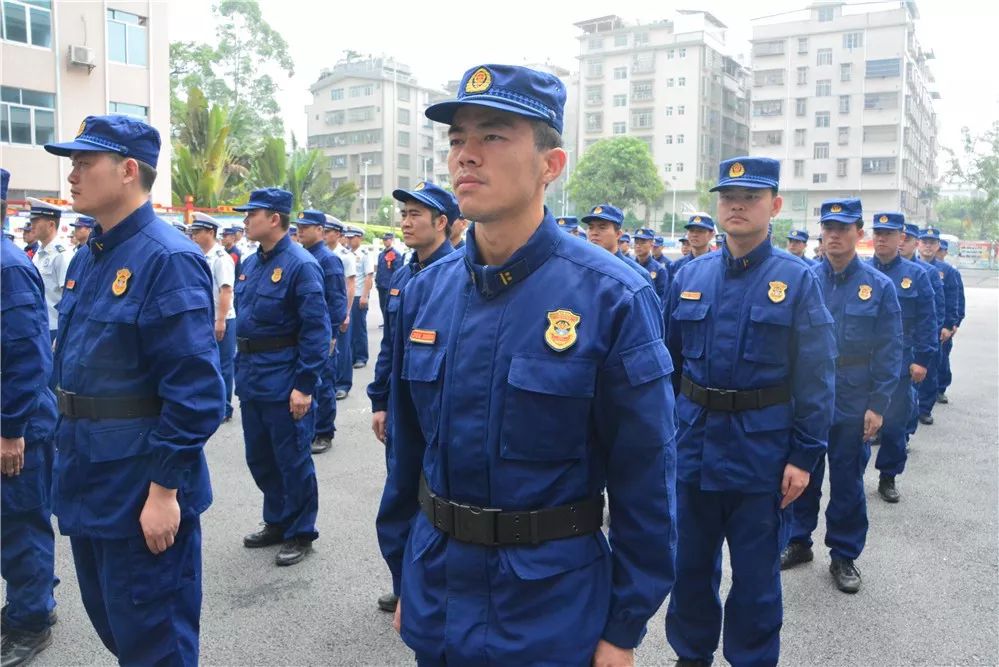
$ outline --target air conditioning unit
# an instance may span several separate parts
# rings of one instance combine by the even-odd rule
[[[92,71],[96,65],[94,51],[91,47],[70,45],[69,50],[69,56],[70,64],[85,67]]]

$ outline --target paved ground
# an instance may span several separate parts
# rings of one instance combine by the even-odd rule
[[[998,665],[999,657],[996,616],[999,605],[997,494],[997,320],[999,309],[996,290],[975,288],[967,290],[969,316],[957,339],[953,359],[956,382],[950,392],[951,404],[936,408],[937,425],[922,428],[913,440],[909,468],[899,481],[903,502],[890,507],[876,495],[877,476],[872,463],[867,472],[867,487],[871,528],[867,548],[858,564],[864,574],[864,589],[856,596],[841,595],[831,584],[825,555],[785,576],[785,616],[782,663],[793,665]],[[371,377],[371,365],[355,374],[355,390],[341,403],[335,450],[316,458],[321,498],[317,552],[297,567],[277,569],[272,561],[276,549],[245,550],[240,539],[258,525],[261,498],[244,464],[239,419],[221,428],[208,445],[216,501],[204,517],[205,578],[201,661],[209,665],[411,665],[411,656],[391,629],[389,616],[375,610],[374,598],[389,588],[389,577],[377,549],[373,522],[384,474],[383,449],[371,434],[364,387]],[[115,664],[92,630],[81,605],[67,540],[59,539],[57,558],[59,616],[54,645],[35,663],[41,665]],[[666,665],[675,657],[665,642],[662,611],[654,619],[638,657],[639,665]],[[369,322],[372,343],[380,339],[376,308]]]

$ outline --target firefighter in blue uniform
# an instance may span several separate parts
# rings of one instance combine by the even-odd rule
[[[387,318],[387,312],[386,308],[389,297],[389,290],[393,275],[399,270],[402,264],[402,255],[394,246],[395,234],[391,232],[385,232],[382,237],[384,248],[378,255],[375,276],[375,285],[379,298],[379,306],[381,311],[383,325]]]
[[[69,536],[84,606],[101,640],[122,664],[197,664],[201,597],[201,514],[211,504],[212,494],[203,446],[223,420],[225,399],[215,335],[212,277],[201,250],[156,216],[149,201],[160,145],[160,134],[145,122],[123,115],[87,116],[72,142],[44,145],[49,153],[72,158],[73,210],[95,217],[99,227],[72,260],[58,307],[60,314],[54,361],[59,413],[53,487],[53,507],[62,533]]]
[[[856,593],[861,587],[861,575],[854,562],[861,555],[866,539],[868,524],[863,476],[870,454],[870,444],[880,429],[902,368],[902,323],[899,303],[891,280],[856,254],[856,245],[863,236],[863,218],[861,200],[854,198],[827,200],[821,205],[821,222],[826,253],[823,262],[810,268],[818,281],[827,306],[835,322],[837,344],[835,413],[829,433],[828,462],[830,483],[830,498],[826,512],[826,544],[830,550],[830,573],[838,589],[846,593]],[[820,458],[805,492],[793,507],[794,518],[791,541],[782,556],[781,567],[785,569],[813,560],[811,534],[817,525],[825,462]]]
[[[254,189],[247,204],[234,208],[245,213],[246,237],[260,244],[258,250],[245,260],[236,284],[237,336],[236,392],[239,396],[248,468],[263,496],[263,529],[244,537],[244,546],[250,549],[283,544],[274,561],[283,567],[300,562],[312,549],[312,543],[318,536],[315,525],[318,508],[318,490],[310,446],[315,434],[315,395],[332,337],[326,303],[322,267],[308,251],[291,241],[286,232],[290,223],[291,193],[277,188]]]
[[[414,251],[408,264],[393,276],[388,298],[388,312],[373,380],[368,386],[367,391],[372,407],[372,429],[376,437],[386,445],[386,463],[389,463],[389,392],[392,369],[392,353],[393,337],[396,331],[395,322],[402,292],[410,280],[425,268],[454,251],[449,239],[451,226],[458,217],[459,209],[454,195],[429,182],[421,182],[412,190],[396,189],[392,196],[401,203],[401,228],[406,245]],[[386,559],[399,558],[406,543],[392,540],[399,537],[398,532],[379,524],[379,545]],[[378,607],[385,612],[394,612],[399,598],[394,591],[398,589],[398,581],[394,581],[393,591],[378,598]]]
[[[569,240],[544,207],[544,186],[558,179],[567,159],[560,147],[565,87],[555,76],[521,67],[488,64],[468,70],[458,86],[458,99],[429,106],[427,117],[450,125],[449,170],[462,212],[473,220],[464,251],[450,254],[420,272],[401,294],[393,354],[390,396],[392,423],[389,474],[379,514],[380,529],[396,531],[395,540],[406,543],[405,552],[387,559],[402,593],[396,619],[419,664],[539,664],[556,660],[569,664],[630,664],[647,622],[671,588],[674,538],[672,397],[668,378],[672,368],[662,342],[662,314],[652,286],[605,251]],[[610,499],[610,547],[600,529],[605,485]]]
[[[574,236],[578,235],[579,229],[579,222],[577,216],[563,216],[556,219],[556,221],[560,229]]]
[[[676,581],[666,616],[667,639],[681,660],[676,664],[711,664],[723,623],[719,594],[722,540],[729,544],[733,581],[725,607],[724,655],[732,665],[777,665],[783,612],[779,561],[790,518],[788,507],[807,486],[810,473],[825,452],[833,399],[835,345],[830,314],[823,305],[817,281],[805,265],[770,245],[768,222],[780,213],[779,162],[768,158],[739,157],[720,164],[718,214],[729,235],[725,249],[688,262],[672,283],[667,309],[669,321],[667,344],[676,369],[678,438],[677,501],[679,532]]]
[[[685,238],[690,251],[671,264],[670,269],[670,281],[674,280],[679,270],[694,259],[711,251],[711,242],[715,234],[715,221],[709,216],[702,213],[691,215],[685,227],[687,233]]]
[[[652,252],[653,258],[665,267],[670,275],[672,275],[672,271],[670,269],[672,262],[664,253],[665,241],[664,236],[656,236],[654,239]]]
[[[235,270],[235,274],[238,278],[242,271],[241,262],[242,253],[236,243],[236,235],[239,230],[235,227],[228,227],[222,230],[221,238],[221,242],[224,248],[234,262]]]
[[[950,360],[945,358],[949,351],[952,338],[959,320],[960,306],[960,295],[958,271],[949,264],[936,258],[936,254],[939,249],[940,233],[938,229],[930,227],[921,231],[919,238],[919,250],[920,260],[925,263],[927,270],[934,270],[939,277],[944,297],[944,314],[940,326],[940,350],[933,367],[929,370],[927,379],[919,387],[919,422],[925,425],[933,424],[932,409],[938,398],[941,369]]]
[[[655,238],[654,229],[641,228],[634,233],[635,256],[635,262],[648,272],[661,303],[665,304],[668,286],[668,270],[664,265],[653,258],[653,246]]]
[[[621,239],[625,237],[621,230],[624,217],[623,212],[618,208],[609,204],[603,204],[594,207],[581,221],[587,228],[587,239],[590,243],[602,247],[627,265],[651,285],[655,286],[649,273],[631,257],[621,250]]]
[[[878,493],[885,502],[896,503],[901,499],[895,483],[897,476],[903,472],[907,458],[906,447],[908,439],[907,430],[916,402],[916,385],[924,380],[932,357],[938,350],[938,327],[936,321],[933,288],[925,271],[916,264],[902,257],[899,252],[905,224],[904,214],[896,212],[880,212],[873,215],[874,256],[868,261],[890,279],[894,285],[901,309],[903,336],[902,349],[903,357],[898,384],[891,398],[881,431],[881,443],[875,464],[880,473]]]
[[[936,401],[944,405],[950,402],[945,392],[952,382],[952,374],[950,360],[950,356],[953,346],[954,338],[966,315],[965,302],[965,290],[963,280],[960,271],[954,268],[953,275],[956,279],[957,285],[957,314],[951,336],[942,346],[938,376],[937,397]],[[936,258],[938,262],[946,264],[946,257],[949,251],[949,244],[947,240],[940,239]]]
[[[325,213],[317,210],[300,211],[297,223],[301,244],[319,262],[323,275],[324,295],[331,326],[331,336],[328,353],[324,361],[323,370],[335,368],[335,357],[339,328],[347,315],[347,294],[343,262],[326,245],[324,240],[326,221]],[[336,429],[335,422],[337,411],[335,395],[335,383],[332,377],[325,373],[321,373],[320,382],[317,386],[315,394],[316,402],[315,435],[311,445],[311,454],[323,453],[331,449]]]
[[[4,475],[0,488],[0,559],[7,597],[2,612],[2,665],[25,664],[52,643],[51,625],[55,622],[54,536],[51,523],[51,473],[54,454],[53,437],[57,416],[54,396],[47,386],[52,366],[48,316],[43,282],[32,262],[7,236],[6,202],[9,179],[9,171],[0,168],[0,213],[5,233],[0,243],[0,301],[3,325],[0,329],[0,359],[3,387],[0,397],[0,474]]]
[[[789,231],[787,238],[787,251],[793,255],[801,259],[810,266],[818,263],[814,260],[804,255],[807,248],[807,243],[809,239],[809,235],[807,231],[800,229],[797,230],[793,229]]]

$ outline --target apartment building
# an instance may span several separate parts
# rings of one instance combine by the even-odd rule
[[[920,46],[914,25],[919,16],[915,1],[899,1],[852,6],[841,2],[819,2],[802,10],[753,22],[752,72],[751,152],[782,160],[782,188],[785,198],[784,214],[817,232],[820,201],[831,197],[860,196],[866,211],[900,210],[915,222],[924,223],[930,214],[930,203],[920,198],[925,188],[936,182],[937,122],[932,100],[939,99],[929,65],[934,53]]]

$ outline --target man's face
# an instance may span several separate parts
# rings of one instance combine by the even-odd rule
[[[359,236],[352,236],[349,240],[351,249],[356,251],[362,244],[363,238]]]
[[[389,238],[391,239],[382,239],[384,249],[392,248],[394,241],[394,239]]]
[[[280,220],[277,214],[264,209],[255,209],[248,212],[244,220],[245,231],[248,238],[252,241],[258,241],[266,240],[273,232],[276,227],[280,228]]]
[[[442,242],[446,220],[444,216],[435,216],[433,211],[420,203],[411,201],[403,204],[400,208],[401,227],[404,243],[409,247],[417,250],[428,249]]]
[[[700,253],[706,249],[714,236],[714,232],[705,228],[697,227],[691,227],[687,229],[687,236],[690,246],[695,252]]]
[[[324,231],[324,236],[327,247],[331,249],[336,249],[340,241],[341,235],[339,231],[333,229],[329,229]]]
[[[620,227],[609,221],[599,220],[595,220],[588,223],[587,234],[587,240],[603,248],[612,253],[618,252],[618,240],[622,233]]]
[[[653,250],[653,241],[649,239],[635,239],[635,249],[636,257],[643,262],[647,261],[651,255]]]
[[[235,233],[235,242],[237,242],[243,239],[244,237],[244,231],[242,230],[237,230]]]
[[[75,244],[79,246],[85,245],[89,239],[91,228],[79,226],[73,228],[73,233],[72,238]]]
[[[224,234],[221,239],[221,243],[226,250],[230,250],[235,243],[235,234]]]
[[[115,161],[108,153],[79,151],[72,154],[71,162],[72,168],[67,179],[71,186],[71,194],[73,198],[73,209],[78,212],[90,215],[95,215],[116,203],[120,197],[125,183],[125,166],[130,160]]]
[[[940,247],[936,254],[936,258],[941,261],[943,261],[947,255],[948,251],[946,250],[942,247]]]
[[[691,251],[690,245],[688,240],[687,242],[681,242],[680,247],[682,257],[683,256],[688,256]]]
[[[189,233],[191,238],[202,250],[206,251],[215,245],[215,234],[214,230],[196,228]]]
[[[36,238],[36,233],[34,229],[30,227],[25,227],[22,231],[22,239],[27,246],[33,243]]]
[[[469,222],[465,217],[458,217],[452,224],[450,235],[450,240],[455,244],[460,241],[465,231],[468,228]]]
[[[854,223],[830,222],[822,222],[823,236],[823,245],[825,254],[834,260],[851,257],[855,253],[856,245],[864,237],[864,230]]]
[[[919,243],[918,238],[909,234],[904,234],[900,242],[900,250],[902,255],[908,258],[913,257],[918,247]]]
[[[718,201],[718,218],[722,226],[729,236],[736,238],[750,237],[765,234],[769,227],[770,220],[780,212],[782,205],[782,199],[779,195],[775,196],[770,189],[754,189],[733,187],[720,190]]]
[[[538,197],[545,184],[552,182],[560,175],[565,162],[565,153],[560,149],[540,151],[536,148],[532,123],[521,116],[488,108],[468,105],[458,109],[449,131],[450,148],[448,163],[451,181],[462,212],[470,219],[486,224],[520,215],[529,202]]]
[[[618,248],[623,254],[627,254],[630,252],[631,246],[630,242],[626,241],[621,241],[619,240],[618,244]]]
[[[898,253],[902,233],[896,230],[876,229],[872,231],[875,256],[884,262],[892,260]]]
[[[921,239],[919,242],[919,251],[922,258],[927,261],[934,259],[939,248],[939,241],[934,239]]]
[[[295,242],[299,242],[299,238],[297,229],[294,231],[289,231],[289,236],[291,241]]]
[[[303,246],[310,247],[323,241],[324,231],[322,225],[300,225],[298,228],[298,237]]]
[[[662,246],[657,246],[653,245],[652,252],[653,257],[657,259],[661,258],[663,255],[663,250]]]
[[[42,216],[31,217],[31,229],[34,239],[39,241],[43,245],[49,243],[55,235],[56,223],[50,218]]]
[[[799,257],[803,257],[806,249],[806,242],[798,240],[788,240],[787,248],[790,253],[794,255]]]

